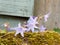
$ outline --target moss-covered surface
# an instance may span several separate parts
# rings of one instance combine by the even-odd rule
[[[35,33],[29,32],[25,32],[25,36],[24,34],[25,37],[24,38],[19,35],[21,34],[19,34],[16,36],[13,35],[16,33],[12,32],[4,33],[0,33],[0,45],[27,45],[25,44],[30,45],[60,45],[60,34],[56,32],[52,31],[46,31],[44,32],[40,33],[42,32]]]
[[[6,33],[0,33],[0,45],[21,45],[22,43],[22,39],[20,37],[16,37],[14,36],[14,32],[10,32]]]

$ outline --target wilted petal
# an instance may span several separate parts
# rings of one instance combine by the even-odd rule
[[[44,21],[45,23],[48,19],[50,14],[50,12],[44,16]]]

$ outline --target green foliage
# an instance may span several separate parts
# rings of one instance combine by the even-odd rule
[[[23,45],[21,44],[26,45],[26,44],[29,45],[60,45],[60,34],[56,32],[52,31],[47,31],[43,32],[34,33],[30,32],[25,32],[24,35],[25,37],[24,38],[20,36],[22,35],[18,34],[17,36],[14,36],[15,32],[2,33],[0,33],[0,45]]]
[[[54,32],[55,31],[60,33],[60,28],[54,28]]]

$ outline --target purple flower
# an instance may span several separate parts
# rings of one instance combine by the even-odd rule
[[[40,28],[40,32],[44,32],[46,29],[46,27],[42,25],[43,26],[40,26],[39,30]]]
[[[36,16],[32,16],[34,20],[36,17]]]
[[[30,23],[38,24],[37,19],[39,17],[34,17],[33,19],[33,16],[30,16],[29,20],[26,22],[28,23],[32,24]]]
[[[27,22],[28,31],[32,30],[30,31],[34,32],[34,28],[39,28],[35,25],[38,24],[37,19],[37,17],[34,17],[34,19],[32,15]]]
[[[22,27],[20,23],[19,22],[18,27],[10,28],[10,30],[15,30],[16,31],[15,36],[20,33],[23,38],[24,36],[24,32],[28,29],[23,27]]]

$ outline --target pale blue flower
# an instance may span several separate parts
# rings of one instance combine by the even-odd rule
[[[16,31],[15,36],[20,33],[23,38],[24,36],[24,32],[28,29],[23,27],[22,27],[20,23],[19,22],[18,27],[10,28],[10,30],[15,30]]]
[[[47,29],[46,28],[43,24],[42,26],[40,26],[39,30],[41,31],[39,32],[43,32]]]
[[[32,30],[30,31],[34,32],[34,28],[39,28],[35,25],[38,24],[37,19],[37,17],[33,18],[33,16],[32,15],[27,22],[28,31]]]
[[[38,25],[37,18],[39,17],[30,16],[29,21],[28,19],[27,23],[31,23],[36,22]]]

